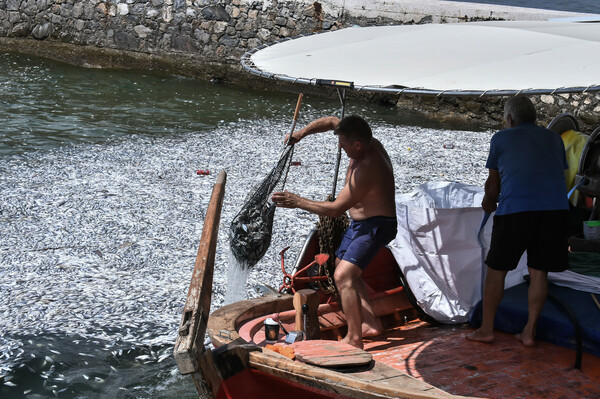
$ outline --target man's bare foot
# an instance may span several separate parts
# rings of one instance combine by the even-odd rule
[[[523,345],[527,347],[531,347],[535,346],[535,340],[531,337],[527,336],[523,333],[520,333],[515,335],[517,339],[519,339],[522,343]]]
[[[357,340],[351,340],[347,337],[346,337],[340,341],[360,349],[363,349],[364,347],[362,340],[362,339],[355,341]]]
[[[378,326],[372,326],[364,324],[362,326],[362,336],[365,337],[373,337],[382,334],[384,330],[380,323],[379,324]]]
[[[479,329],[475,331],[465,335],[465,338],[469,340],[486,343],[492,343],[494,340],[494,335],[485,333]]]

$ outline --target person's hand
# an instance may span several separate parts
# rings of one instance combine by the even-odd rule
[[[292,208],[297,208],[300,197],[295,194],[286,191],[284,192],[274,192],[271,198],[273,202],[277,207]]]
[[[300,140],[300,136],[298,133],[298,131],[297,131],[293,133],[292,132],[291,137],[289,133],[285,136],[284,143],[287,145],[293,145],[299,142]]]
[[[497,207],[497,203],[494,201],[489,200],[487,196],[484,196],[484,197],[481,204],[483,209],[486,213],[490,214],[495,211],[496,211]]]

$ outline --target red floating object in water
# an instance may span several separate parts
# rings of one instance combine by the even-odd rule
[[[197,175],[209,175],[210,173],[208,169],[204,170],[198,170],[196,171]]]
[[[291,164],[293,166],[299,166],[301,165],[301,161],[292,161]]]

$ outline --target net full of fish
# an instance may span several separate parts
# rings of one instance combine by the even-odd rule
[[[234,218],[231,223],[229,237],[231,251],[239,263],[246,268],[254,266],[264,255],[270,246],[271,240],[274,215],[276,207],[269,199],[270,195],[283,177],[283,187],[293,153],[293,146],[288,146],[283,151],[278,162],[266,177],[250,191],[241,210]]]

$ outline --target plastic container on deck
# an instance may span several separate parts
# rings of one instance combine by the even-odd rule
[[[583,222],[583,230],[584,236],[586,240],[599,241],[600,241],[600,220],[595,220],[593,221],[587,221]]]

